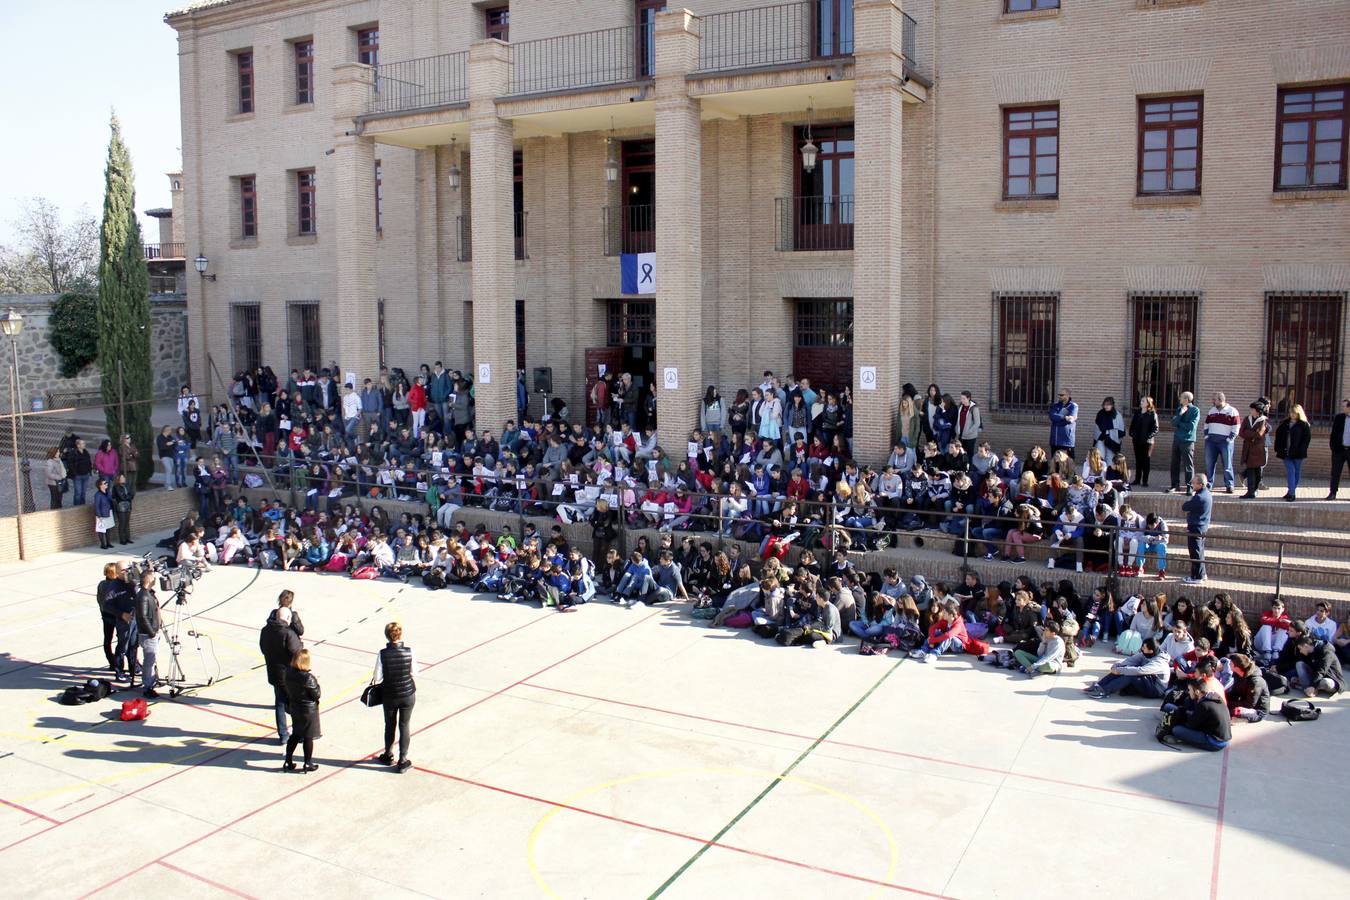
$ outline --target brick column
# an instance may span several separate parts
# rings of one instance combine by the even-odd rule
[[[702,249],[701,122],[699,101],[689,97],[685,74],[697,68],[700,37],[699,19],[687,10],[677,9],[657,14],[655,30],[656,229],[657,276],[656,299],[656,377],[659,434],[667,449],[680,444],[697,421],[698,401],[703,392],[702,355]],[[674,368],[678,374],[678,388],[671,390],[664,387],[665,370]]]
[[[353,371],[359,379],[378,375],[378,321],[375,261],[375,148],[372,139],[356,136],[353,118],[365,112],[373,80],[374,68],[358,63],[345,63],[334,67],[334,147],[330,187],[321,182],[318,197],[321,229],[331,233],[336,252],[334,268],[336,298],[326,332],[336,336],[336,347],[322,347],[322,363],[335,358],[344,371]],[[323,213],[326,204],[332,214]],[[321,230],[320,240],[327,239]]]
[[[472,201],[471,226],[473,319],[473,361],[470,369],[475,380],[476,426],[499,432],[505,420],[516,418],[514,301],[515,279],[513,212],[513,123],[498,117],[494,100],[508,92],[510,46],[494,39],[472,43],[469,53],[470,180]],[[484,367],[490,367],[490,382],[483,383]]]
[[[854,0],[855,48],[854,128],[855,132],[854,319],[854,456],[869,464],[884,460],[889,449],[901,383],[899,347],[904,345],[901,281],[901,226],[902,98],[900,88],[903,15],[894,0]],[[875,368],[875,383],[865,390],[861,375],[864,367]]]

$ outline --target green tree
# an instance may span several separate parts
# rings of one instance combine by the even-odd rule
[[[61,376],[71,379],[97,358],[99,341],[98,320],[98,298],[95,294],[77,293],[66,293],[61,295],[53,305],[49,325],[49,341],[61,356]]]
[[[142,488],[155,470],[152,452],[152,431],[150,421],[153,376],[150,358],[150,310],[148,294],[148,273],[142,250],[142,239],[135,209],[134,177],[129,152],[124,144],[118,119],[113,115],[105,174],[105,194],[100,236],[98,308],[99,360],[108,435],[130,434],[141,453],[138,482]]]

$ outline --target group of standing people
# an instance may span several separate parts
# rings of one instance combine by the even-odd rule
[[[319,707],[322,693],[309,650],[303,647],[304,626],[294,606],[294,592],[284,589],[260,633],[259,646],[265,662],[268,682],[272,686],[278,743],[286,748],[283,770],[307,773],[317,770],[318,766],[314,761],[314,742],[322,736]],[[408,756],[411,733],[411,716],[416,700],[415,676],[417,664],[413,650],[404,643],[401,623],[391,622],[383,629],[387,643],[377,654],[371,684],[379,685],[384,718],[384,751],[376,759],[400,773],[407,771],[412,764]],[[297,748],[303,749],[302,762],[298,767],[293,756]],[[397,732],[398,758],[393,754]]]

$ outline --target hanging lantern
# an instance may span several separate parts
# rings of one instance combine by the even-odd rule
[[[819,148],[808,136],[808,140],[800,149],[803,169],[808,173],[814,172],[817,162]]]
[[[447,173],[449,186],[454,191],[458,191],[461,186],[461,171],[458,165],[458,157],[456,140],[452,139],[451,156],[451,163]]]

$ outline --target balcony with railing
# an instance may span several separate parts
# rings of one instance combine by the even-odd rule
[[[579,90],[625,84],[653,77],[655,52],[654,31],[650,24],[641,24],[512,43],[509,88],[511,96]]]
[[[850,195],[831,196],[801,196],[776,198],[777,251],[849,251],[853,249],[854,213],[854,198]]]
[[[472,260],[471,224],[471,215],[459,215],[457,219],[457,261],[467,262]],[[525,260],[529,258],[528,252],[527,233],[528,211],[516,212],[514,218],[514,260]]]
[[[603,212],[604,256],[616,256],[627,253],[646,253],[655,252],[655,222],[654,205],[625,204],[605,206]]]
[[[703,17],[698,70],[704,73],[801,65],[813,62],[847,61],[854,54],[854,24],[851,0],[798,0],[791,2],[710,14]],[[907,69],[914,67],[916,22],[904,13],[902,51]]]
[[[367,113],[374,115],[407,112],[449,106],[467,102],[467,52],[459,52],[377,65]]]
[[[147,261],[154,260],[184,260],[185,246],[183,242],[166,243],[143,244],[144,257]]]

